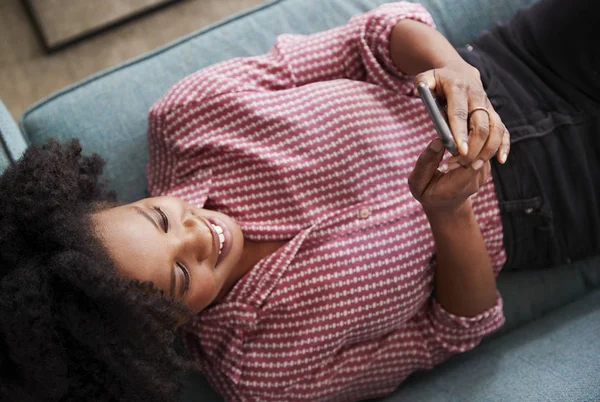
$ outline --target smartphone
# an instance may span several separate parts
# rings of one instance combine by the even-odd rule
[[[441,140],[444,146],[453,156],[457,156],[459,154],[457,146],[449,126],[447,114],[447,105],[439,99],[433,95],[428,86],[424,82],[420,82],[416,85],[421,99],[424,103],[428,113],[433,122],[439,137]]]

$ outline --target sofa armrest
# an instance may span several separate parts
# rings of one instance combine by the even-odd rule
[[[8,166],[18,160],[26,148],[28,144],[26,139],[15,123],[5,106],[0,99],[0,172],[4,171]]]

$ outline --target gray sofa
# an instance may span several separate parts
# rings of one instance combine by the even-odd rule
[[[107,160],[106,175],[122,201],[134,200],[145,196],[144,166],[147,159],[146,143],[147,111],[151,104],[179,79],[203,67],[229,58],[263,53],[273,44],[277,33],[311,33],[343,24],[353,15],[376,7],[386,0],[276,0],[195,33],[163,48],[101,73],[57,93],[30,107],[21,118],[19,130],[0,102],[0,172],[16,160],[28,144],[40,144],[52,136],[61,140],[79,136],[87,153],[97,152]],[[393,394],[381,400],[388,401],[600,401],[600,257],[539,271],[507,272],[500,275],[498,285],[505,301],[506,326],[471,352],[457,356],[434,370],[415,374]],[[495,22],[507,19],[518,8],[530,4],[535,0],[421,0],[433,16],[440,30],[456,45],[462,45]],[[182,401],[221,401],[199,373],[190,373]]]

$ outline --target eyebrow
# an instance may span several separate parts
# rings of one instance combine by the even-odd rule
[[[137,206],[133,206],[133,209],[139,214],[148,220],[160,231],[161,229],[155,220],[143,209]],[[171,276],[170,287],[169,296],[174,297],[175,290],[176,284],[176,280],[175,269],[171,269]]]

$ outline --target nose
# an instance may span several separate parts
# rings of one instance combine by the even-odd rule
[[[211,254],[214,248],[213,237],[211,232],[204,220],[190,212],[188,212],[185,217],[183,223],[184,230],[183,239],[184,246],[187,251],[194,256],[198,262],[206,260]]]

